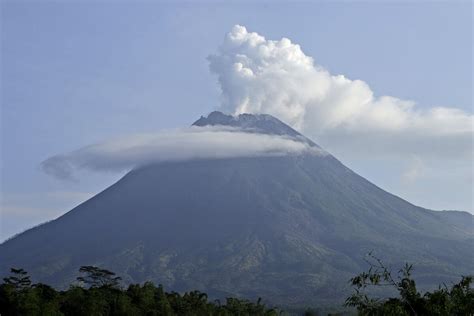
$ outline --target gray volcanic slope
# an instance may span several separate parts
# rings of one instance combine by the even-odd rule
[[[396,267],[407,261],[415,264],[415,276],[426,288],[442,282],[458,280],[460,275],[474,272],[472,215],[464,212],[437,212],[417,207],[379,188],[353,172],[330,155],[292,155],[294,156],[203,160],[161,163],[133,170],[116,183],[57,219],[22,233],[0,245],[0,271],[3,275],[11,267],[23,267],[38,281],[64,287],[77,276],[77,269],[82,265],[97,265],[114,271],[128,283],[148,280],[163,284],[170,290],[204,290],[214,297],[233,295],[255,298],[261,295],[266,301],[284,304],[301,304],[341,302],[347,293],[347,279],[366,268],[362,256],[373,249],[387,262]],[[318,146],[277,119],[267,115],[244,115],[233,117],[215,112],[195,122],[196,126],[223,125],[239,127],[252,132],[287,135]]]

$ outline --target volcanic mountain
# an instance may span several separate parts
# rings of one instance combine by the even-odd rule
[[[386,262],[397,268],[407,261],[415,265],[415,278],[426,287],[459,278],[474,271],[474,238],[471,214],[463,212],[433,211],[418,207],[381,189],[349,169],[329,153],[317,155],[303,153],[297,155],[176,161],[162,162],[134,169],[112,186],[58,218],[20,234],[0,245],[0,273],[5,274],[10,267],[21,267],[30,272],[34,280],[64,287],[76,278],[78,268],[83,265],[96,265],[116,272],[126,283],[152,281],[170,290],[182,291],[198,289],[209,293],[212,297],[239,296],[251,298],[262,297],[268,302],[283,304],[305,304],[342,301],[346,294],[348,279],[366,268],[363,255],[373,250]],[[249,133],[261,133],[285,136],[319,148],[315,143],[272,116],[243,114],[236,117],[215,112],[194,122],[195,126],[221,125],[234,127]]]

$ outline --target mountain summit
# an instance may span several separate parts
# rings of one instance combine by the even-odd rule
[[[157,163],[132,170],[116,183],[57,219],[26,231],[0,245],[0,273],[5,275],[10,267],[20,267],[29,271],[35,280],[64,287],[77,277],[77,269],[83,265],[95,265],[114,271],[127,283],[151,281],[177,291],[200,289],[217,298],[229,296],[262,297],[268,302],[280,304],[304,304],[341,303],[347,293],[347,279],[365,269],[364,255],[373,250],[387,262],[396,267],[408,262],[415,264],[415,277],[424,288],[459,279],[460,275],[474,271],[472,215],[461,212],[439,212],[423,209],[385,191],[353,172],[331,155],[311,155],[303,154],[273,157],[206,159]],[[256,132],[308,139],[272,116],[242,114],[236,117],[215,112],[194,122],[194,126],[223,125]]]
[[[215,111],[210,113],[207,117],[202,117],[193,123],[192,125],[201,127],[206,126],[225,126],[234,127],[251,132],[273,135],[288,136],[304,142],[312,146],[320,147],[315,144],[315,143],[298,132],[278,119],[268,114],[241,114],[237,116],[227,115],[219,111]]]

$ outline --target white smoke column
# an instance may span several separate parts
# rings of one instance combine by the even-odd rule
[[[266,39],[257,33],[248,32],[244,26],[236,25],[226,37],[217,54],[209,56],[210,70],[217,75],[222,91],[223,110],[234,114],[247,113],[264,113],[273,115],[313,138],[324,146],[330,143],[333,148],[345,146],[347,150],[362,151],[372,150],[376,153],[396,152],[397,154],[438,155],[454,157],[472,157],[473,116],[459,109],[443,107],[433,107],[427,110],[418,109],[414,102],[387,96],[375,97],[373,92],[365,82],[358,80],[351,80],[341,75],[332,75],[320,66],[316,65],[311,57],[305,55],[299,45],[294,44],[286,38],[276,41]]]

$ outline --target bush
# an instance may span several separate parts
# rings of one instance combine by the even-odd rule
[[[356,307],[359,315],[430,315],[434,316],[455,315],[463,316],[474,315],[474,292],[471,287],[472,281],[472,276],[463,276],[460,282],[449,288],[445,285],[432,292],[421,293],[417,290],[415,281],[412,278],[411,273],[414,266],[407,264],[399,271],[397,276],[393,276],[391,271],[384,265],[380,259],[369,253],[367,261],[370,267],[367,272],[363,272],[350,280],[351,283],[354,288],[354,293],[346,299],[345,306]],[[369,288],[387,286],[397,291],[400,297],[384,299],[371,298],[367,293]]]

